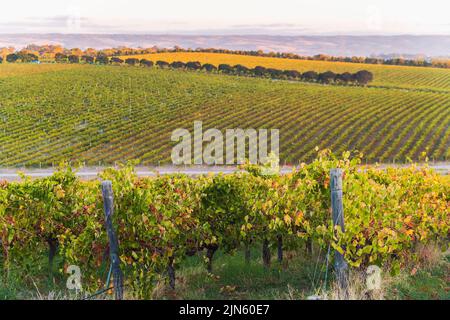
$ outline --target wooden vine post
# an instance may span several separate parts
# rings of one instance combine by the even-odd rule
[[[333,226],[335,229],[336,226],[341,229],[342,232],[345,232],[344,219],[343,201],[342,184],[342,169],[331,169],[330,174],[331,201],[332,211]],[[348,295],[348,265],[345,260],[343,255],[336,250],[335,255],[334,266],[339,287],[340,291],[344,296],[345,299]]]
[[[110,181],[102,181],[102,193],[104,206],[105,216],[105,223],[107,231],[109,242],[109,249],[112,268],[113,280],[115,296],[115,300],[123,300],[123,276],[122,272],[120,268],[119,251],[118,240],[113,227],[112,220],[114,209],[113,199],[112,182]]]

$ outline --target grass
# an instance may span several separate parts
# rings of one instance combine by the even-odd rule
[[[311,276],[313,272],[313,263],[294,253],[286,254],[287,258],[282,267],[275,261],[270,269],[265,269],[261,264],[260,254],[258,248],[253,248],[251,262],[247,265],[241,252],[236,252],[230,255],[219,251],[215,256],[213,273],[207,272],[201,255],[187,258],[177,270],[176,291],[169,290],[163,278],[157,285],[154,291],[154,299],[292,299],[304,299],[311,286]],[[44,257],[42,260],[34,262],[33,265],[38,266],[37,270],[30,269],[24,270],[12,269],[8,277],[0,274],[0,300],[11,299],[37,299],[41,300],[68,299],[76,299],[81,297],[65,289],[65,280],[67,275],[55,273],[52,279],[42,270],[48,265]],[[111,295],[99,295],[97,299],[110,299]],[[62,267],[62,261],[58,260],[55,269]],[[125,296],[131,299],[125,291]]]
[[[177,288],[175,292],[165,289],[156,290],[155,295],[158,298],[183,299],[304,299],[311,291],[311,279],[313,272],[313,263],[304,259],[301,255],[292,254],[282,267],[274,260],[270,269],[262,267],[259,250],[254,248],[252,252],[252,259],[248,265],[245,261],[243,253],[239,251],[232,255],[225,255],[219,252],[214,260],[213,272],[209,274],[206,270],[201,257],[192,257],[184,262],[177,274]]]
[[[281,266],[275,259],[275,251],[272,257],[272,266],[267,269],[262,266],[259,246],[252,247],[250,264],[246,264],[242,250],[237,251],[232,254],[225,254],[220,251],[215,254],[212,273],[207,273],[202,255],[190,257],[184,260],[176,271],[176,291],[171,291],[163,277],[157,284],[153,293],[153,299],[190,299],[209,300],[213,299],[226,300],[260,299],[275,300],[303,300],[312,295],[319,295],[326,299],[342,299],[336,289],[330,265],[325,287],[325,276],[324,253],[320,252],[320,256],[308,257],[302,249],[286,252],[284,261]],[[449,252],[445,254],[433,253],[433,257],[427,257],[427,263],[420,263],[415,267],[404,267],[399,275],[391,276],[384,270],[381,290],[370,292],[366,291],[364,271],[352,271],[350,279],[350,299],[427,300],[449,300],[450,260]],[[67,276],[56,272],[52,280],[41,270],[47,266],[45,258],[32,264],[38,269],[13,270],[7,279],[3,274],[0,278],[0,300],[11,299],[32,299],[45,300],[78,299],[83,297],[65,289],[65,280]],[[95,299],[111,299],[113,295],[103,294]],[[61,267],[62,261],[58,260],[56,264]],[[125,298],[133,298],[125,292]]]
[[[259,249],[253,248],[251,262],[247,265],[244,260],[242,252],[237,252],[233,255],[220,254],[215,258],[213,274],[209,274],[206,270],[200,257],[193,257],[185,261],[177,272],[177,287],[174,293],[162,282],[155,291],[155,299],[218,299],[222,300],[235,299],[303,300],[311,296],[321,296],[327,299],[342,299],[336,288],[331,271],[328,275],[326,287],[324,283],[325,271],[323,263],[323,252],[321,259],[317,260],[317,256],[313,258],[305,258],[303,251],[291,252],[287,253],[288,259],[281,267],[276,261],[272,261],[272,268],[266,269],[261,265]],[[437,261],[429,265],[423,265],[418,268],[405,267],[399,275],[392,276],[384,270],[382,274],[382,289],[371,292],[367,291],[365,284],[365,276],[363,271],[352,271],[350,278],[349,299],[374,299],[401,300],[408,299],[421,300],[450,299],[449,287],[450,267],[450,259],[448,254],[439,254]],[[320,260],[319,269],[315,267]]]
[[[432,267],[411,272],[407,276],[399,277],[388,290],[387,298],[390,299],[415,300],[450,300],[450,254],[445,257],[436,265]]]
[[[32,261],[26,257],[20,257],[20,261],[11,261],[8,274],[3,273],[4,268],[0,268],[0,300],[13,299],[36,299],[45,296],[56,296],[63,295],[68,296],[68,292],[64,290],[65,286],[65,280],[68,275],[62,274],[57,270],[63,269],[63,262],[61,258],[57,256],[54,262],[53,272],[51,275],[48,265],[48,260],[46,252],[41,252],[38,259]],[[0,262],[3,263],[1,258]]]

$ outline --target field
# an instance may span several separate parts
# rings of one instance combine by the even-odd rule
[[[0,80],[5,78],[19,76],[23,76],[39,74],[52,72],[56,72],[64,70],[76,69],[78,66],[66,64],[44,64],[40,65],[20,64],[12,64],[4,63],[0,65]]]
[[[375,79],[371,87],[336,86],[240,77],[198,72],[120,66],[50,64],[34,65],[0,64],[0,165],[5,166],[50,166],[64,160],[81,161],[88,165],[102,165],[139,158],[144,165],[170,164],[170,151],[174,144],[170,139],[172,131],[177,128],[192,130],[194,120],[202,120],[204,128],[280,128],[281,162],[295,164],[313,159],[315,147],[330,148],[337,153],[355,149],[363,151],[368,162],[403,162],[410,158],[418,160],[425,151],[432,160],[445,160],[449,158],[450,125],[450,70],[290,60],[214,54],[167,54],[147,56],[155,60],[200,60],[204,62],[238,63],[310,70],[356,71],[363,68],[374,71]]]

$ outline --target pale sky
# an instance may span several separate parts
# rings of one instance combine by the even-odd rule
[[[287,34],[292,35],[345,34],[431,34],[450,35],[450,0],[444,0],[375,0],[317,0],[228,0],[224,1],[208,0],[88,0],[43,0],[23,1],[2,1],[0,8],[0,33],[162,33],[191,34]]]

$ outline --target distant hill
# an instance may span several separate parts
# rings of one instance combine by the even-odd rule
[[[177,45],[184,48],[206,48],[210,47],[237,50],[258,50],[284,52],[290,52],[305,55],[314,55],[320,53],[338,56],[374,56],[391,57],[401,55],[406,58],[413,58],[418,56],[435,57],[450,57],[450,36],[416,36],[410,35],[388,36],[297,36],[239,35],[210,36],[194,35],[143,35],[121,34],[0,34],[0,47],[7,46],[22,47],[32,43],[39,44],[58,44],[72,48],[77,47],[83,49],[90,47],[100,49],[122,46],[135,47],[150,47],[155,46],[168,48]]]

